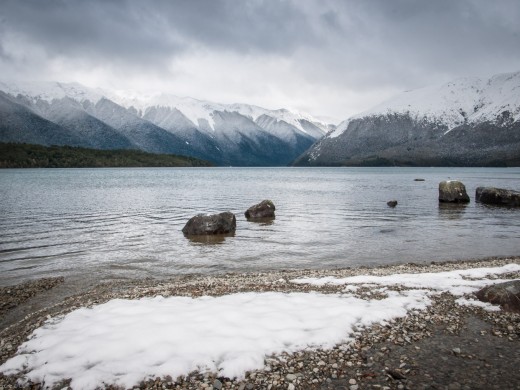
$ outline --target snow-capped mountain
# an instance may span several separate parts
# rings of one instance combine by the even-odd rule
[[[52,142],[41,136],[35,137],[12,128],[4,119],[16,112],[24,112],[25,117],[35,115],[60,127],[60,132],[71,135],[75,145],[108,149],[123,148],[137,148],[151,152],[182,154],[206,159],[220,165],[286,165],[334,127],[317,120],[309,115],[284,109],[272,110],[245,104],[220,104],[166,94],[147,95],[132,91],[111,91],[88,88],[77,83],[0,83],[1,99],[5,108],[1,113],[0,140],[32,142],[47,144]],[[71,144],[70,137],[54,137],[52,143]]]
[[[488,79],[476,78],[461,78],[445,84],[405,92],[344,121],[308,150],[296,161],[296,165],[377,165],[386,164],[409,165],[477,165],[520,164],[520,72],[496,75]]]

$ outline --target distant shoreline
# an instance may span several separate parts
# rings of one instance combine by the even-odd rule
[[[144,152],[140,150],[103,150],[69,146],[47,146],[30,144],[10,143],[0,143],[0,168],[108,168],[131,167],[210,167],[214,165],[210,162],[191,157],[167,154],[156,154]]]

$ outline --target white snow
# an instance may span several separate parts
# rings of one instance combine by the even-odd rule
[[[310,347],[330,347],[351,337],[355,327],[360,327],[406,315],[407,311],[424,309],[431,302],[424,290],[404,292],[381,300],[364,300],[347,295],[310,293],[246,293],[215,297],[188,298],[184,297],[160,297],[135,300],[114,300],[90,309],[84,308],[75,311],[60,319],[50,321],[34,332],[30,339],[19,348],[17,355],[0,367],[0,371],[9,374],[28,368],[27,378],[36,381],[44,381],[49,386],[64,378],[72,377],[72,389],[92,389],[103,384],[118,384],[128,388],[145,378],[169,375],[174,377],[196,370],[210,370],[229,377],[242,377],[247,370],[262,369],[266,355],[284,351],[291,352]]]
[[[180,97],[166,93],[144,93],[133,90],[124,90],[92,89],[77,83],[41,82],[28,82],[8,83],[0,82],[0,90],[15,96],[20,94],[36,101],[40,99],[50,102],[55,99],[70,98],[80,102],[88,100],[96,104],[103,96],[126,108],[134,107],[142,117],[148,108],[155,107],[176,108],[197,127],[201,126],[200,120],[206,121],[214,131],[213,112],[218,111],[236,112],[255,121],[260,115],[267,115],[279,121],[285,121],[302,133],[309,134],[301,124],[301,120],[309,121],[318,127],[318,133],[312,132],[311,136],[318,138],[325,134],[328,128],[328,124],[315,118],[308,114],[288,109],[269,110],[261,107],[245,104],[223,104],[200,100],[189,97]]]
[[[347,129],[350,122],[350,120],[348,119],[344,121],[343,121],[338,125],[336,129],[332,131],[328,134],[327,135],[328,138],[335,138],[339,136],[344,133],[345,130]]]
[[[429,296],[444,291],[460,294],[473,291],[479,287],[501,281],[487,277],[520,270],[520,264],[510,264],[502,267],[461,270],[447,272],[380,276],[358,276],[340,279],[328,277],[296,279],[291,282],[297,283],[346,285],[344,294],[301,293],[242,293],[216,297],[161,297],[126,300],[118,299],[90,308],[81,308],[63,317],[49,320],[32,334],[29,340],[20,346],[16,355],[0,367],[0,372],[7,374],[24,373],[26,379],[44,382],[49,387],[65,378],[72,378],[71,387],[75,389],[92,389],[105,384],[115,384],[128,388],[145,379],[169,375],[174,378],[195,370],[216,372],[220,375],[240,378],[249,370],[262,369],[267,356],[285,351],[289,353],[307,348],[329,348],[341,342],[347,342],[363,327],[404,316],[410,311],[424,310],[431,302]],[[413,289],[395,292],[382,287],[373,290],[387,294],[387,298],[370,300],[353,297],[358,285],[372,285],[383,286],[401,284]],[[474,304],[460,299],[458,304]]]
[[[424,273],[412,274],[408,273],[388,275],[386,276],[362,275],[344,278],[325,277],[321,278],[303,278],[290,280],[291,282],[299,284],[309,284],[319,286],[330,284],[331,285],[346,285],[350,284],[361,285],[380,285],[385,286],[400,285],[411,288],[426,288],[441,291],[447,291],[455,295],[459,296],[473,292],[488,285],[506,281],[498,279],[487,279],[486,276],[501,274],[520,271],[520,265],[512,263],[502,267],[492,268],[479,268],[433,273]]]
[[[95,103],[101,99],[104,95],[103,91],[99,89],[92,89],[84,86],[78,83],[41,82],[28,82],[8,83],[0,82],[0,90],[1,90],[16,97],[16,96],[21,95],[36,101],[40,99],[49,102],[56,99],[58,100],[67,97],[75,100],[81,102],[88,100]]]
[[[484,302],[476,300],[463,298],[462,297],[455,300],[456,303],[462,306],[473,306],[480,307],[488,311],[499,311],[501,310],[499,306],[493,305],[488,302]]]
[[[207,121],[212,129],[214,129],[214,124],[213,113],[216,111],[227,112],[236,112],[255,121],[262,115],[267,115],[279,121],[284,121],[304,133],[308,133],[301,124],[300,120],[305,120],[315,124],[322,132],[321,136],[325,134],[328,125],[307,114],[292,110],[285,109],[271,110],[253,105],[245,104],[223,104],[194,99],[189,97],[180,97],[169,94],[146,95],[131,91],[119,91],[114,93],[109,94],[110,98],[124,107],[128,108],[132,106],[143,113],[150,107],[163,107],[176,108],[186,116],[195,126],[199,126],[199,120],[202,119]]]
[[[417,121],[427,121],[431,123],[448,126],[447,132],[456,127],[465,123],[478,123],[486,121],[496,122],[497,117],[504,111],[510,111],[512,120],[516,121],[520,120],[520,71],[515,73],[499,74],[487,79],[474,77],[462,78],[441,85],[431,86],[404,92],[385,101],[369,110],[356,115],[343,122],[328,137],[333,138],[339,136],[347,129],[349,121],[372,116],[379,116],[393,114],[408,114]]]

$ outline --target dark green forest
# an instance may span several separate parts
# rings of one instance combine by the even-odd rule
[[[163,154],[154,154],[136,150],[101,150],[67,146],[48,146],[13,143],[0,143],[0,168],[77,168],[110,167],[202,167],[213,166],[209,162],[191,157]]]

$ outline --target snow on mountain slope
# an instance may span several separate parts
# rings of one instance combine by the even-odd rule
[[[352,120],[369,117],[399,114],[408,114],[415,122],[427,121],[433,124],[445,125],[449,131],[458,126],[469,123],[496,122],[503,111],[510,111],[510,119],[517,122],[520,118],[520,71],[515,73],[499,74],[487,79],[473,77],[463,78],[437,86],[432,86],[405,92],[379,104],[373,108],[352,117],[338,125],[337,129],[328,134],[328,137],[333,138],[340,136],[345,131]]]
[[[152,152],[175,153],[209,160],[218,165],[262,166],[287,165],[330,129],[329,125],[319,121],[309,115],[284,109],[272,110],[245,104],[222,104],[203,101],[187,97],[183,98],[168,94],[144,94],[133,91],[112,91],[89,88],[76,83],[40,82],[0,83],[0,91],[5,92],[7,97],[45,119],[63,126],[69,133],[84,137],[91,145],[99,145],[108,149],[129,146]],[[17,128],[9,128],[9,134],[17,134]],[[23,139],[23,134],[18,134],[19,139]]]
[[[19,95],[29,98],[34,101],[41,100],[49,102],[67,97],[79,102],[88,101],[96,103],[104,96],[104,92],[99,89],[92,89],[77,83],[43,82],[20,82],[14,83],[4,82],[0,82],[0,90],[1,90],[15,97]]]
[[[119,104],[127,108],[134,107],[141,115],[145,115],[147,110],[154,107],[161,107],[173,109],[177,109],[197,127],[204,127],[200,122],[209,124],[210,129],[215,130],[215,120],[213,115],[215,111],[226,112],[236,112],[244,116],[249,118],[256,123],[258,118],[265,114],[279,121],[283,121],[292,126],[302,133],[306,134],[315,139],[319,138],[325,134],[328,129],[328,124],[318,120],[310,115],[292,110],[285,109],[271,110],[252,105],[244,104],[222,104],[199,100],[188,97],[179,97],[169,94],[163,94],[149,95],[136,93],[135,91],[117,91],[108,94],[108,97]],[[301,124],[303,120],[313,124],[317,129],[310,129]]]
[[[189,97],[178,97],[174,95],[162,93],[158,94],[144,94],[137,91],[126,90],[114,91],[88,88],[78,83],[38,82],[5,83],[0,81],[0,90],[14,96],[22,95],[34,102],[41,100],[49,102],[67,97],[79,102],[89,101],[95,104],[104,97],[128,109],[134,107],[138,116],[143,117],[149,108],[164,108],[175,109],[179,111],[200,130],[215,130],[215,120],[213,116],[215,111],[226,111],[238,113],[249,118],[254,122],[262,115],[267,115],[279,121],[283,121],[305,134],[315,139],[321,138],[329,129],[328,124],[318,120],[307,114],[287,109],[269,110],[254,105],[242,104],[222,104],[199,100]],[[301,125],[303,121],[309,122],[312,126]]]

